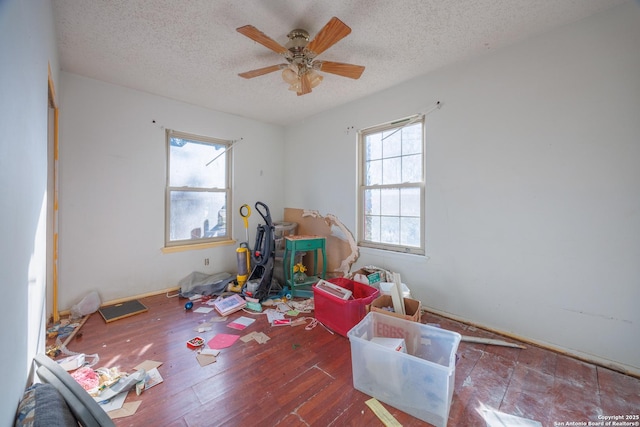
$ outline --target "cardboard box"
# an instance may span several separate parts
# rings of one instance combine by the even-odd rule
[[[393,307],[392,297],[389,295],[382,295],[373,300],[367,310],[392,316],[411,321],[420,322],[421,318],[421,301],[408,298],[404,298],[405,311],[406,315],[403,315],[384,309],[386,307]]]

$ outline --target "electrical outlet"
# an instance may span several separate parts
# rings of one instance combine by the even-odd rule
[[[209,265],[209,258],[205,258],[204,261],[204,265],[207,266]]]

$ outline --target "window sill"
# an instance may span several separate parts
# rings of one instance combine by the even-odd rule
[[[184,245],[170,246],[161,248],[162,253],[172,253],[193,250],[198,250],[221,246],[235,245],[236,241],[231,239],[229,240],[203,243],[199,243]]]
[[[424,261],[431,259],[428,255],[423,254],[419,254],[407,253],[378,248],[374,248],[366,246],[358,246],[360,253],[378,256],[385,256],[403,258],[412,258]]]

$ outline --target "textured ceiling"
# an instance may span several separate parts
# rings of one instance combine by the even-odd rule
[[[61,68],[69,72],[217,110],[276,124],[286,125],[384,89],[448,64],[484,54],[621,3],[626,0],[255,0],[53,0]],[[238,73],[284,62],[281,56],[237,32],[236,27],[253,25],[283,46],[288,41],[286,34],[296,27],[306,29],[312,38],[334,15],[352,28],[352,33],[320,55],[318,59],[364,65],[366,69],[359,81],[324,73],[323,83],[305,96],[296,96],[277,72],[247,80],[239,77]]]

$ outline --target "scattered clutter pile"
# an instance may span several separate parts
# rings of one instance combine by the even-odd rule
[[[243,298],[234,293],[224,293],[215,299],[205,296],[193,295],[185,305],[185,310],[206,314],[215,310],[218,315],[206,320],[200,320],[193,330],[198,334],[186,342],[186,347],[195,352],[198,363],[203,366],[216,362],[216,358],[223,350],[232,346],[238,339],[246,343],[253,340],[260,344],[265,344],[271,338],[263,332],[253,331],[242,336],[233,334],[218,333],[210,337],[205,338],[201,336],[211,331],[214,322],[228,322],[226,326],[233,330],[243,331],[257,320],[255,316],[265,315],[270,326],[295,326],[306,325],[305,329],[310,330],[320,323],[314,318],[310,316],[314,309],[314,299],[293,300],[284,298],[268,299],[261,302],[249,297]],[[241,316],[230,320],[228,316],[241,310],[253,317]],[[194,303],[202,303],[199,307],[195,308]]]
[[[233,278],[229,273],[221,273],[211,276],[193,273],[181,281],[181,291],[176,296],[186,299],[184,310],[192,313],[213,314],[208,318],[199,318],[193,328],[194,335],[185,342],[186,351],[193,351],[197,363],[202,367],[215,363],[220,354],[239,340],[245,343],[254,341],[262,345],[267,344],[270,338],[265,332],[255,330],[241,335],[234,333],[214,333],[213,323],[225,322],[229,330],[244,331],[254,323],[259,316],[266,316],[267,323],[273,327],[288,326],[292,327],[303,326],[308,331],[320,324],[328,333],[346,336],[348,331],[364,318],[367,312],[376,308],[373,302],[379,300],[381,279],[393,278],[393,273],[370,267],[350,276],[361,281],[344,278],[320,280],[313,285],[313,298],[292,298],[286,287],[278,293],[260,300],[245,293],[227,291]],[[68,351],[66,345],[79,331],[88,318],[87,311],[97,311],[96,296],[92,294],[83,300],[84,309],[74,311],[85,316],[79,319],[65,319],[47,329],[49,341],[55,339],[55,344],[48,347],[47,354],[69,373],[73,379],[97,401],[112,419],[135,414],[142,401],[125,402],[127,394],[133,390],[138,395],[164,381],[158,369],[163,362],[148,360],[135,367],[131,373],[122,371],[119,367],[95,367],[99,361],[98,354],[90,355]],[[142,311],[115,315],[116,320]],[[386,312],[393,314],[394,306],[381,308]],[[241,310],[243,315],[229,317]],[[103,315],[104,320],[108,323],[113,320]],[[384,299],[381,304],[388,304],[390,300]],[[419,303],[416,314],[419,320]],[[86,305],[88,298],[91,306]]]
[[[195,272],[181,281],[181,291],[174,296],[186,299],[183,310],[212,316],[193,318],[193,336],[185,341],[185,351],[192,351],[198,364],[202,367],[215,363],[219,355],[238,341],[266,345],[271,339],[265,332],[254,330],[239,336],[238,331],[246,331],[263,315],[270,327],[303,326],[308,331],[320,324],[328,333],[342,335],[350,340],[355,388],[373,397],[367,404],[378,417],[392,423],[393,418],[380,404],[377,399],[437,426],[446,425],[451,402],[458,343],[462,341],[496,345],[517,346],[503,341],[465,337],[434,325],[421,324],[422,302],[412,298],[409,287],[401,281],[400,274],[368,265],[345,277],[318,280],[312,287],[312,298],[291,297],[286,286],[276,294],[268,294],[261,300],[245,292],[231,290],[235,278],[228,272],[210,276]],[[99,356],[70,352],[65,346],[87,320],[87,316],[79,320],[66,319],[48,329],[48,339],[56,338],[56,344],[49,347],[46,352],[75,379],[112,418],[133,415],[142,401],[125,402],[127,394],[132,390],[138,395],[164,381],[158,369],[163,362],[148,360],[135,367],[131,373],[121,371],[119,367],[93,368],[99,360]],[[214,328],[214,323],[224,323],[231,333],[220,333],[220,328]],[[421,397],[426,394],[433,396],[427,405]]]
[[[47,329],[47,337],[50,338],[66,339],[68,337],[80,326],[80,322],[74,322],[70,319],[64,319]]]
[[[289,300],[285,297],[266,300],[262,302],[230,292],[222,292],[218,297],[193,294],[184,306],[185,311],[205,314],[214,312],[210,319],[199,319],[193,330],[197,334],[186,342],[186,349],[195,352],[195,357],[200,366],[205,366],[215,362],[220,352],[234,344],[239,339],[244,342],[255,341],[260,344],[266,344],[271,338],[263,332],[253,331],[242,336],[232,333],[218,333],[212,336],[207,336],[214,323],[225,322],[230,330],[243,331],[257,320],[255,316],[265,315],[272,326],[294,326],[305,325],[308,330],[319,324],[312,316],[314,308],[313,299],[297,300]],[[79,330],[90,316],[85,316],[79,322],[70,318],[62,320],[48,329],[48,340],[56,342],[47,347],[47,355],[56,361],[104,410],[112,419],[134,415],[143,401],[125,402],[128,392],[134,392],[138,395],[164,381],[158,369],[163,363],[158,361],[147,360],[133,368],[133,372],[124,372],[118,366],[95,368],[100,359],[97,354],[89,355],[82,353],[75,353],[67,349],[66,344],[75,336],[81,336]],[[248,314],[232,318],[228,316],[242,310]],[[104,319],[107,324],[111,320]]]
[[[117,367],[105,368],[93,368],[100,361],[97,354],[89,355],[69,351],[58,339],[58,343],[48,349],[47,355],[55,360],[101,407],[113,419],[134,415],[142,401],[124,403],[128,393],[134,389],[137,395],[164,381],[158,369],[162,364],[162,362],[147,360],[135,367],[134,372],[130,374],[121,370]],[[55,359],[59,355],[66,357]]]

